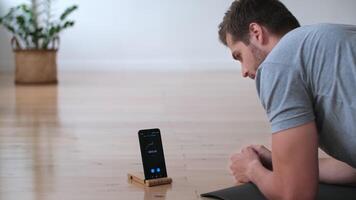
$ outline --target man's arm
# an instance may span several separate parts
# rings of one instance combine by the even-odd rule
[[[323,183],[334,184],[349,185],[356,186],[356,169],[349,165],[343,162],[331,157],[327,158],[319,158],[319,181]],[[272,158],[271,151],[262,145],[251,145],[252,149],[257,153],[261,162],[266,169],[272,170]]]
[[[273,171],[271,171],[262,166],[261,162],[253,162],[249,167],[247,174],[248,179],[255,183],[263,194],[269,199],[282,199],[286,200],[291,199],[296,199],[300,200],[309,199],[315,199],[318,188],[318,136],[314,121],[310,123],[286,130],[273,134],[272,139],[272,155]]]
[[[356,185],[356,169],[343,162],[340,161],[333,158],[322,158],[320,159],[319,160],[319,176],[320,182],[332,184],[343,184]]]

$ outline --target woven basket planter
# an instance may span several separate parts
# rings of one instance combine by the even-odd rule
[[[57,75],[57,48],[46,50],[20,49],[17,41],[13,42],[13,48],[15,55],[15,84],[55,84],[58,82]]]

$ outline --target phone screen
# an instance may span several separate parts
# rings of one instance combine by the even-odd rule
[[[149,129],[145,130],[140,130],[138,134],[139,136],[139,140],[140,146],[143,165],[145,177],[145,179],[153,179],[158,178],[167,177],[167,175],[164,156],[162,143],[161,139],[160,130],[158,129]]]

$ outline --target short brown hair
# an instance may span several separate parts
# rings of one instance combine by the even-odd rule
[[[219,37],[221,42],[225,45],[227,45],[226,37],[227,33],[231,34],[234,41],[241,41],[245,43],[245,44],[249,44],[249,25],[252,23],[257,23],[264,26],[271,32],[275,34],[284,34],[300,26],[299,22],[285,6],[278,0],[235,0],[231,5],[229,9],[225,14],[223,20],[219,26]]]

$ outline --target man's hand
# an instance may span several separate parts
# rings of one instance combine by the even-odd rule
[[[245,183],[250,182],[248,175],[252,165],[256,164],[260,164],[259,156],[258,155],[256,151],[251,147],[247,147],[242,149],[240,153],[236,153],[231,156],[231,160],[230,169],[237,183]]]
[[[262,145],[252,145],[248,146],[250,147],[258,154],[259,158],[259,159],[263,165],[263,166],[272,171],[273,169],[272,160],[272,156],[271,151],[264,146]]]
[[[277,132],[272,135],[272,156],[268,149],[261,146],[248,147],[242,150],[241,153],[234,154],[231,158],[232,162],[230,168],[236,180],[243,183],[252,182],[257,186],[267,199],[289,199],[308,200],[315,199],[318,188],[318,136],[316,127],[314,122],[311,122],[292,128]],[[262,165],[261,161],[270,163],[271,158],[273,162],[273,172]]]

